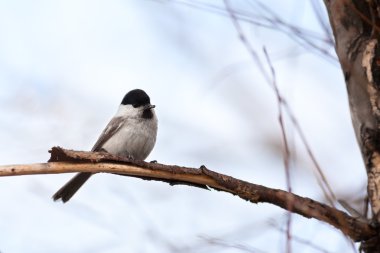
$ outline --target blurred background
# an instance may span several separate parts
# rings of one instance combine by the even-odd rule
[[[144,89],[150,96],[159,118],[158,141],[148,160],[193,167],[204,165],[213,170],[247,181],[275,188],[286,189],[281,130],[278,120],[278,101],[260,66],[269,74],[269,68],[262,50],[265,46],[275,71],[276,82],[303,131],[336,196],[361,210],[366,186],[365,171],[352,129],[344,81],[335,53],[322,1],[229,0],[229,12],[222,0],[202,0],[50,1],[0,0],[0,164],[40,163],[48,160],[50,147],[58,145],[69,149],[90,150],[103,129],[115,112],[125,93],[134,88]],[[96,175],[66,204],[54,203],[51,197],[73,174],[0,177],[0,253],[35,252],[275,252],[285,252],[286,211],[269,204],[252,204],[223,192],[207,191],[185,186],[171,186],[163,183],[105,174]],[[354,248],[338,230],[326,224],[292,215],[293,252],[355,252]],[[315,168],[292,122],[286,116],[285,123],[291,154],[290,165],[292,186],[294,193],[327,203],[315,177]],[[247,41],[258,57],[255,61],[240,38],[231,16],[233,12]]]

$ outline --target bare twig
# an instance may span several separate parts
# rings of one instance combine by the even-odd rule
[[[315,158],[294,115],[285,100],[282,96],[277,86],[275,79],[275,72],[265,48],[264,53],[271,72],[270,71],[270,76],[264,68],[257,53],[253,48],[246,37],[235,13],[229,4],[228,0],[224,0],[224,2],[226,9],[229,14],[238,34],[240,39],[248,51],[267,82],[270,84],[274,91],[277,98],[279,114],[279,121],[285,149],[284,150],[284,163],[285,167],[287,188],[288,192],[291,192],[291,186],[289,164],[290,152],[284,124],[284,120],[282,112],[283,107],[284,107],[301,138],[306,148],[308,153],[314,164],[318,175],[317,179],[320,184],[322,190],[326,198],[333,207],[336,198],[316,159]],[[287,221],[287,253],[291,252],[291,215],[290,212]]]
[[[166,182],[172,185],[178,184],[182,184],[207,188],[212,188],[220,191],[224,191],[236,195],[245,200],[255,203],[265,202],[270,203],[308,218],[314,218],[332,225],[341,231],[355,241],[362,241],[372,238],[377,235],[377,231],[369,224],[358,220],[350,216],[346,213],[308,198],[301,197],[301,196],[278,189],[274,189],[240,180],[235,178],[212,171],[203,166],[200,169],[144,162],[142,161],[131,161],[127,159],[113,156],[106,153],[72,151],[54,147],[51,151],[51,158],[48,163],[0,166],[0,176],[9,176],[43,174],[51,174],[77,172],[91,172],[95,173],[104,172],[140,178],[147,180],[156,180]]]
[[[247,4],[252,4],[252,10],[258,10],[254,12],[247,11],[246,9],[240,9],[234,8],[234,12],[237,19],[242,22],[268,29],[281,32],[287,36],[309,52],[313,51],[317,54],[322,56],[326,59],[335,64],[337,61],[336,57],[329,49],[333,47],[333,42],[330,33],[323,34],[319,34],[314,31],[295,25],[288,23],[272,11],[263,3],[255,0],[256,1],[247,1]],[[190,0],[192,1],[178,0],[170,0],[171,3],[184,5],[188,7],[202,10],[219,15],[229,17],[230,15],[223,7],[216,4],[204,3],[205,2]]]
[[[267,82],[271,84],[272,84],[271,79],[269,75],[265,69],[258,55],[250,43],[245,35],[234,10],[230,7],[228,0],[223,0],[227,11],[229,14],[231,19],[240,39],[247,50],[254,61]]]
[[[306,246],[318,251],[322,252],[323,253],[329,253],[329,251],[325,249],[324,249],[318,245],[315,244],[311,241],[313,240],[307,240],[297,236],[293,236],[294,241],[295,241]],[[279,226],[275,221],[269,221],[268,224],[273,227],[279,231],[283,233],[286,233],[286,231]]]
[[[233,248],[239,250],[243,252],[254,253],[266,253],[266,251],[259,250],[259,249],[248,246],[243,244],[233,243],[227,242],[227,241],[222,239],[205,236],[200,236],[201,239],[205,240],[208,244],[213,245],[215,245],[228,248]]]
[[[278,110],[279,115],[278,118],[281,130],[282,138],[284,145],[284,153],[283,157],[286,179],[287,190],[290,194],[292,191],[291,185],[290,166],[290,151],[286,132],[284,123],[284,119],[282,111],[282,104],[281,102],[282,98],[276,82],[276,74],[273,66],[269,56],[264,46],[263,51],[267,61],[267,63],[270,69],[272,78],[272,85],[275,92],[277,98]],[[287,235],[286,245],[287,253],[291,253],[291,238],[292,240],[291,232],[291,210],[287,214],[287,222],[286,237]]]
[[[326,198],[330,205],[335,206],[336,197],[331,188],[322,170],[315,157],[297,120],[285,99],[279,92],[276,86],[274,86],[270,76],[264,68],[258,55],[256,51],[255,51],[245,35],[237,17],[234,11],[230,6],[228,0],[224,0],[225,5],[228,12],[235,27],[239,37],[243,44],[244,45],[267,82],[271,86],[275,93],[281,105],[287,113],[302,141],[310,158],[315,166],[317,176],[317,180]]]
[[[334,39],[332,33],[331,28],[328,23],[328,22],[324,16],[323,18],[323,12],[321,4],[322,3],[318,0],[314,0],[310,2],[312,3],[311,4],[317,19],[324,32],[326,39],[330,45],[334,45]]]

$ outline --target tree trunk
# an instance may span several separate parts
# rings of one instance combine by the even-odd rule
[[[368,196],[372,213],[371,219],[374,226],[378,227],[380,220],[380,103],[380,47],[379,42],[380,22],[380,0],[324,0],[328,13],[335,40],[335,47],[345,78],[349,99],[352,120],[357,140],[361,150],[367,173],[368,179]],[[361,244],[364,252],[380,252],[380,241],[379,236]]]

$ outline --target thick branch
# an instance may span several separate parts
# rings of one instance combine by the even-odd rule
[[[372,210],[374,223],[379,227],[380,221],[380,74],[380,63],[379,65],[380,51],[379,43],[380,37],[380,17],[379,13],[380,7],[380,2],[369,0],[365,1],[359,0],[324,0],[334,34],[336,44],[335,47],[345,78],[347,88],[352,119],[355,132],[364,160],[367,172],[368,184],[368,195]],[[372,252],[380,252],[380,235],[361,245],[363,250],[367,253]]]
[[[51,174],[75,172],[104,172],[136,177],[151,180],[157,180],[167,182],[171,184],[181,184],[192,185],[204,188],[209,187],[217,190],[231,193],[253,203],[265,202],[270,203],[308,218],[314,218],[332,225],[340,230],[355,241],[367,240],[378,233],[368,224],[352,217],[345,213],[336,209],[310,199],[306,198],[281,190],[268,188],[264,186],[254,184],[212,171],[203,166],[199,169],[138,161],[132,161],[126,158],[116,157],[106,153],[98,153],[73,151],[55,147],[51,151],[51,157],[48,163],[33,164],[27,165],[16,165],[0,166],[0,176],[30,175],[33,174]]]
[[[345,0],[340,0],[328,1],[324,0],[329,14],[330,22],[334,32],[336,44],[336,51],[340,61],[345,77],[348,93],[353,124],[358,142],[363,155],[367,171],[368,179],[368,194],[372,209],[373,219],[380,224],[380,147],[379,143],[380,129],[380,75],[379,58],[380,54],[379,45],[379,27],[378,29],[379,18],[377,14],[379,4],[371,1]]]

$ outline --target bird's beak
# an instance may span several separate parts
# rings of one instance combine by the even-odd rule
[[[149,110],[155,108],[155,105],[149,105],[151,104],[144,106],[144,110]]]

